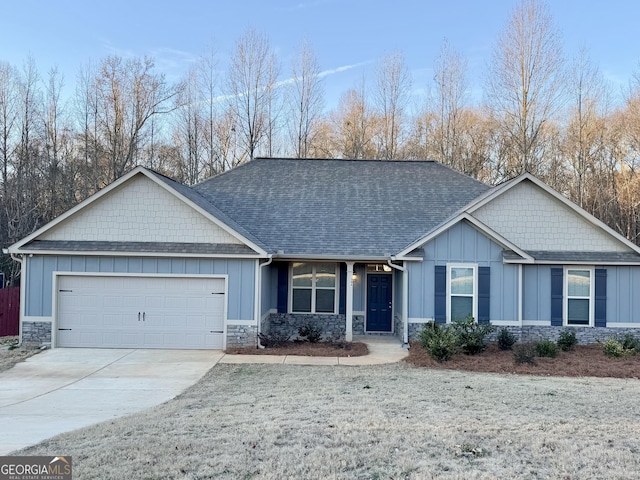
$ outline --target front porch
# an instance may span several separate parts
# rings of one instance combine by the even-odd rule
[[[397,337],[406,344],[406,322],[403,316],[403,303],[406,297],[403,293],[403,284],[406,280],[406,275],[402,266],[379,262],[304,262],[279,260],[271,263],[263,269],[261,295],[262,300],[259,332],[267,335],[286,336],[292,339],[299,338],[299,327],[312,326],[319,330],[323,339],[354,341],[354,336],[370,335]]]

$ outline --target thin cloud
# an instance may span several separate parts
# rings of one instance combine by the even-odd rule
[[[235,94],[225,94],[219,95],[208,100],[198,101],[183,105],[177,108],[185,108],[189,106],[208,104],[208,103],[215,104],[228,101],[234,98],[239,98],[245,96],[247,92],[242,92]],[[322,71],[317,75],[322,78],[341,73],[356,68],[368,65],[372,63],[371,59],[366,61],[360,62],[353,64],[345,65]],[[274,84],[274,88],[280,88],[295,82],[295,78],[291,77],[286,79],[278,81]],[[265,85],[263,89],[267,88]]]
[[[372,63],[372,60],[365,61],[349,65],[346,65],[335,68],[322,71],[319,75],[320,78],[340,73],[356,68],[368,65]]]

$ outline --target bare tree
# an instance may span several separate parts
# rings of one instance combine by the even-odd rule
[[[103,61],[96,79],[98,103],[98,123],[108,161],[109,180],[114,181],[133,165],[145,139],[145,125],[155,115],[170,112],[172,108],[168,102],[179,93],[179,87],[169,87],[163,75],[154,73],[154,63],[150,58],[125,60],[116,56],[110,56]]]
[[[0,193],[0,244],[9,245],[15,238],[10,238],[10,215],[12,211],[12,194],[15,178],[13,164],[18,141],[17,132],[19,96],[18,89],[18,73],[14,67],[8,63],[0,62],[0,155],[2,182]],[[7,256],[0,256],[0,270],[6,273],[10,285],[15,282],[19,274],[19,267]]]
[[[203,144],[205,128],[201,101],[199,71],[199,67],[192,67],[183,81],[180,94],[176,97],[177,107],[175,111],[174,132],[173,139],[176,143],[180,153],[182,180],[189,185],[195,184],[199,179],[201,170],[203,166]]]
[[[592,63],[585,48],[581,48],[573,62],[569,76],[568,88],[570,97],[570,108],[568,122],[566,129],[565,151],[574,177],[572,197],[575,202],[582,207],[586,207],[585,202],[588,175],[596,174],[597,166],[604,149],[605,125],[605,118],[606,114],[604,110],[608,96],[603,79],[597,67]]]
[[[366,101],[364,79],[358,89],[349,90],[341,97],[337,112],[333,116],[333,123],[335,131],[335,149],[337,156],[344,158],[359,159],[375,158],[376,149],[372,139],[376,128],[376,120]]]
[[[50,70],[46,84],[43,109],[44,153],[44,163],[42,167],[43,173],[46,180],[48,197],[47,206],[49,219],[53,218],[71,206],[63,199],[68,198],[61,187],[68,179],[64,177],[64,159],[65,145],[70,141],[69,134],[69,128],[66,122],[66,109],[61,94],[64,83],[63,77],[55,67]]]
[[[314,141],[317,134],[319,120],[324,106],[324,86],[322,82],[319,62],[308,42],[306,40],[300,47],[292,65],[292,83],[288,93],[289,115],[288,121],[290,138],[295,150],[293,155],[298,158],[308,158],[314,147]]]
[[[8,194],[8,188],[9,176],[11,169],[10,164],[13,153],[16,147],[15,142],[15,128],[17,120],[17,106],[18,102],[17,73],[14,67],[7,63],[2,62],[0,65],[0,158],[2,174],[2,199],[5,200]]]
[[[78,134],[80,138],[80,144],[78,148],[81,156],[80,163],[77,168],[80,173],[80,199],[83,199],[94,193],[100,188],[102,175],[101,170],[102,147],[99,140],[98,123],[98,91],[96,81],[96,67],[90,63],[81,68],[78,74],[74,101],[76,120],[80,128]]]
[[[11,243],[29,234],[43,223],[42,209],[40,194],[42,179],[38,176],[41,144],[37,125],[40,114],[40,101],[41,93],[39,86],[40,77],[33,58],[29,57],[25,62],[22,70],[17,77],[17,84],[18,100],[16,104],[17,112],[17,125],[19,137],[15,150],[15,154],[11,163],[12,171],[11,177],[8,181],[7,195],[4,200],[7,239]]]
[[[391,160],[399,158],[399,146],[402,139],[404,124],[405,108],[408,102],[411,85],[411,76],[404,59],[403,55],[399,50],[392,53],[385,55],[378,65],[376,75],[375,103],[380,121],[380,132],[379,136],[380,142],[378,157]]]
[[[203,134],[204,153],[206,157],[204,161],[205,165],[205,176],[211,176],[225,170],[225,163],[221,156],[220,151],[217,147],[216,133],[219,113],[219,107],[220,102],[219,97],[217,52],[214,46],[210,45],[202,57],[199,65],[201,98],[203,105],[202,113],[204,121]]]
[[[560,36],[554,25],[547,6],[535,0],[523,0],[514,10],[508,23],[500,36],[494,52],[488,78],[487,93],[490,104],[499,127],[510,144],[514,156],[504,173],[508,177],[524,172],[536,172],[543,160],[540,156],[540,137],[545,125],[560,106],[562,91],[563,69]]]
[[[275,54],[271,50],[267,36],[250,28],[237,42],[228,73],[227,82],[229,105],[235,117],[235,127],[242,143],[248,159],[253,159],[262,143],[270,140],[274,121],[274,107],[276,82],[279,72]],[[267,144],[267,152],[271,149]]]
[[[463,172],[467,169],[462,163],[463,158],[461,150],[462,144],[462,138],[463,114],[468,94],[467,67],[467,60],[449,44],[445,39],[435,63],[434,74],[434,87],[431,91],[431,103],[436,123],[436,130],[434,139],[437,143],[435,151],[436,159],[442,163]]]

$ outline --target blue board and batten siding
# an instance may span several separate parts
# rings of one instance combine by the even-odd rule
[[[605,266],[596,268],[596,273],[601,270],[606,270],[606,326],[611,326],[617,324],[624,324],[637,323],[640,327],[640,297],[633,293],[640,291],[640,268],[628,266]],[[523,265],[523,321],[548,321],[551,325],[552,315],[552,269],[562,270],[563,266],[537,265]],[[559,280],[564,282],[563,277]],[[562,295],[559,300],[563,301]]]
[[[228,320],[252,320],[254,316],[254,302],[256,261],[249,259],[208,259],[186,258],[124,257],[58,256],[35,256],[27,260],[26,316],[47,317],[52,315],[52,290],[53,272],[94,273],[158,274],[228,275],[228,295],[227,316]]]
[[[424,262],[408,262],[409,278],[409,318],[435,319],[434,299],[435,295],[435,265],[443,266],[449,263],[467,263],[476,264],[480,267],[489,267],[490,283],[489,295],[490,305],[489,320],[518,321],[518,266],[503,264],[503,248],[485,236],[466,222],[460,222],[424,245]]]
[[[523,321],[551,321],[551,266],[547,265],[523,265]]]
[[[629,266],[616,266],[614,267],[606,267],[607,271],[607,288],[606,317],[608,326],[615,323],[626,324],[632,323],[640,325],[640,294],[640,268]]]

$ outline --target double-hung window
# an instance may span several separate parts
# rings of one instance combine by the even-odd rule
[[[291,286],[292,290],[290,311],[293,313],[336,313],[337,301],[337,290],[338,266],[334,263],[313,263],[293,262],[291,269]]]
[[[592,325],[594,302],[593,303],[594,289],[594,273],[593,269],[587,268],[565,268],[565,300],[564,309],[565,313],[564,317],[567,325],[575,325],[590,326]]]
[[[477,297],[477,265],[473,264],[447,264],[447,317],[448,321],[454,321],[468,318],[470,316],[477,320]]]

